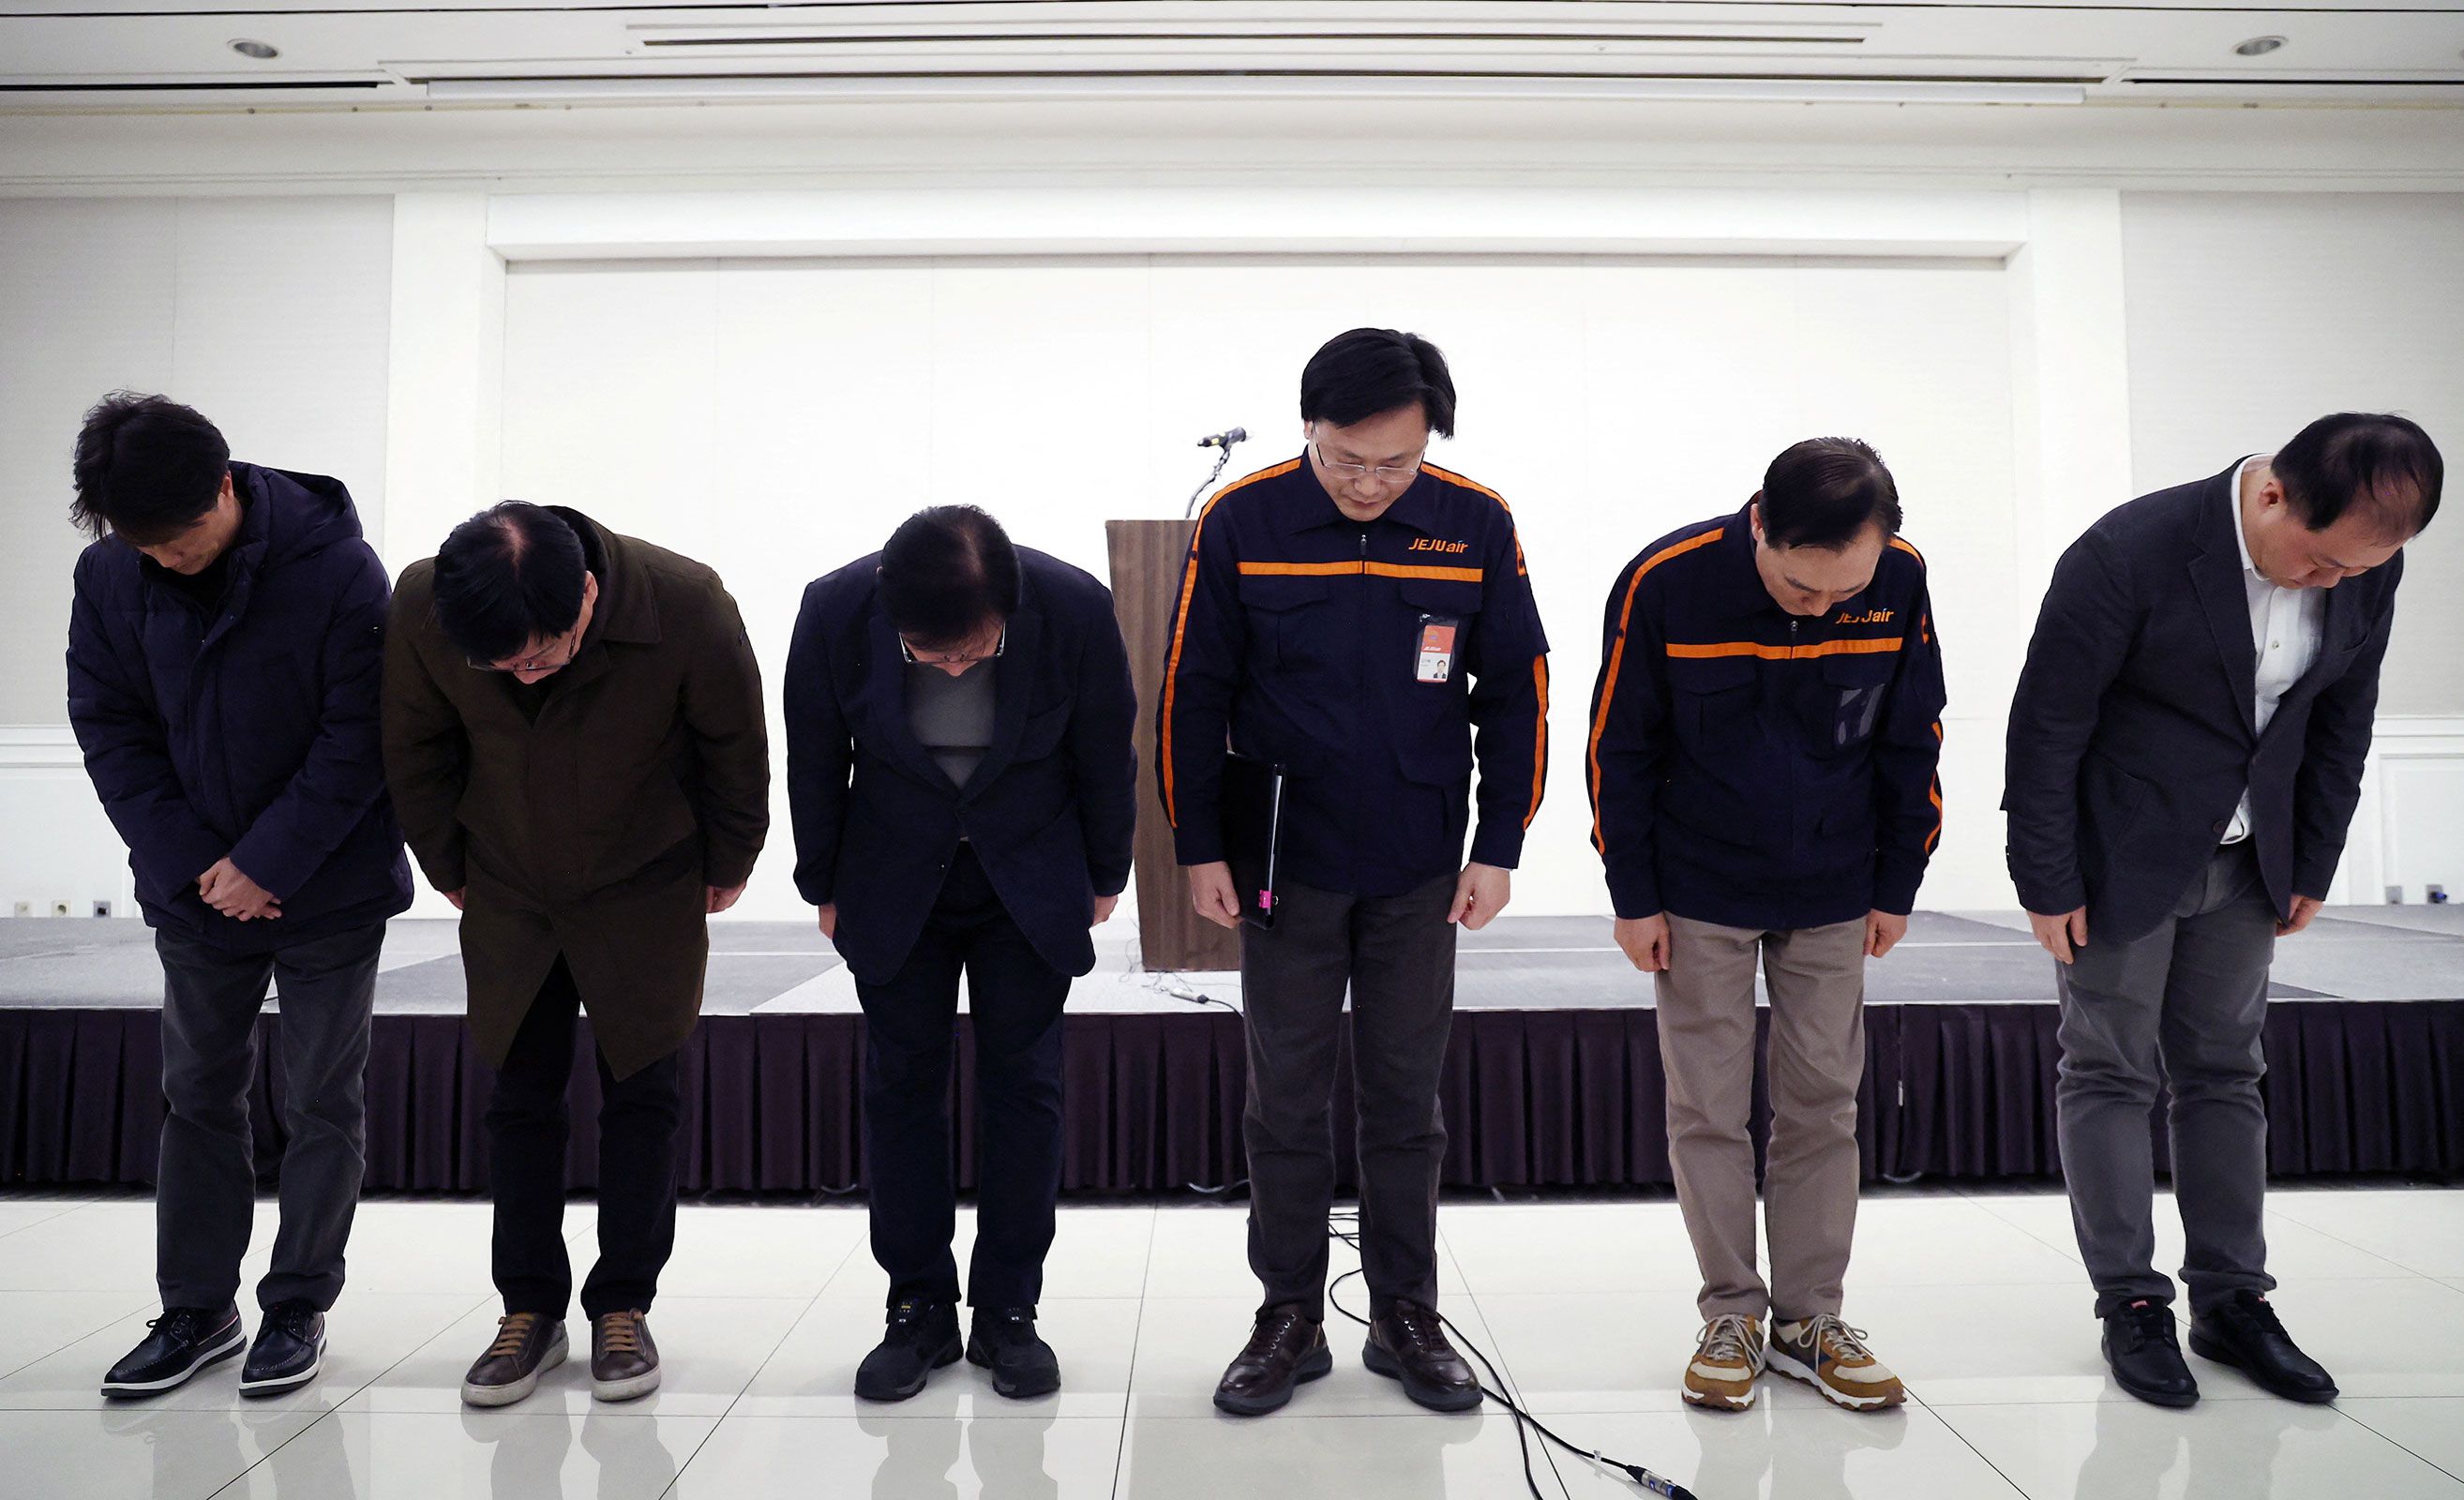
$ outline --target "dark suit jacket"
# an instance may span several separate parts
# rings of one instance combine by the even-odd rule
[[[2005,799],[2010,871],[2025,909],[2047,915],[2087,907],[2091,940],[2130,941],[2158,928],[2213,851],[2246,787],[2252,796],[2255,848],[2270,899],[2286,914],[2296,893],[2323,899],[2335,874],[2358,795],[2402,565],[2401,556],[2327,592],[2320,651],[2311,669],[2284,696],[2263,736],[2255,723],[2255,651],[2233,513],[2237,464],[2212,478],[2146,496],[2106,514],[2064,554],[2055,572],[2013,700],[2009,732]]]
[[[1046,962],[1074,977],[1095,963],[1089,929],[1094,896],[1118,894],[1129,880],[1134,814],[1134,692],[1109,589],[1087,573],[1044,554],[1021,547],[1022,594],[998,669],[994,744],[963,790],[954,784],[910,731],[899,639],[876,602],[877,555],[866,557],[812,583],[805,592],[789,654],[783,696],[797,885],[807,901],[838,906],[835,944],[857,980],[886,984],[908,960],[963,833],[1008,913]]]

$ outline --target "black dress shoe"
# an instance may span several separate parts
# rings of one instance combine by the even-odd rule
[[[1002,1397],[1019,1400],[1038,1398],[1058,1390],[1061,1380],[1057,1356],[1036,1332],[1036,1313],[1032,1308],[1015,1308],[992,1312],[980,1309],[976,1312],[965,1355],[970,1363],[990,1370],[995,1392]]]
[[[178,1387],[202,1369],[238,1354],[247,1343],[237,1309],[234,1305],[218,1311],[194,1308],[166,1308],[163,1316],[148,1323],[149,1335],[107,1373],[100,1389],[104,1395],[117,1398],[146,1397]]]
[[[1480,1405],[1482,1391],[1467,1362],[1452,1348],[1436,1311],[1411,1302],[1397,1302],[1386,1314],[1375,1319],[1364,1352],[1365,1362],[1371,1371],[1398,1379],[1410,1400],[1431,1410],[1461,1413]]]
[[[297,1388],[319,1375],[325,1344],[323,1312],[305,1301],[286,1301],[267,1310],[243,1367],[239,1389],[244,1397],[270,1396]]]
[[[1320,1322],[1309,1318],[1299,1304],[1284,1304],[1265,1310],[1258,1315],[1250,1340],[1221,1379],[1213,1400],[1217,1408],[1234,1416],[1258,1416],[1278,1410],[1288,1402],[1297,1384],[1322,1378],[1331,1371],[1332,1357]]]
[[[2199,1395],[2197,1384],[2180,1352],[2176,1325],[2169,1305],[2143,1299],[2116,1309],[2103,1316],[2102,1349],[2117,1382],[2128,1393],[2154,1405],[2180,1408],[2195,1404]]]
[[[2233,1292],[2226,1301],[2193,1317],[2189,1347],[2204,1357],[2235,1367],[2270,1393],[2305,1404],[2325,1404],[2339,1396],[2333,1378],[2293,1343],[2266,1298],[2256,1291],[2245,1290]]]
[[[889,1311],[884,1340],[861,1362],[855,1382],[855,1394],[863,1400],[885,1402],[905,1401],[921,1392],[933,1371],[957,1362],[962,1352],[956,1309],[952,1304],[910,1299],[902,1301]]]

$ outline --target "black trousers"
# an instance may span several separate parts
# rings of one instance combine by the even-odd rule
[[[562,1230],[569,1131],[568,1103],[580,998],[568,967],[561,957],[527,1012],[495,1081],[486,1114],[495,1203],[492,1271],[507,1313],[535,1312],[561,1320],[572,1298],[572,1273]],[[650,1309],[659,1274],[672,1251],[676,1207],[675,1162],[680,1109],[678,1056],[671,1054],[619,1081],[599,1052],[599,1257],[580,1293],[584,1316]]]
[[[1436,1209],[1447,1138],[1438,1093],[1452,1021],[1457,929],[1446,921],[1458,877],[1446,874],[1400,896],[1363,898],[1286,884],[1273,929],[1242,928],[1243,987],[1247,1041],[1247,1091],[1244,1130],[1251,1186],[1248,1253],[1267,1308],[1296,1302],[1322,1321],[1329,1263],[1328,1217],[1335,1176],[1330,1117],[1347,988],[1350,992],[1362,1262],[1374,1312],[1382,1316],[1397,1300],[1436,1306]]]
[[[956,1212],[951,1117],[951,1081],[959,977],[965,975],[977,1059],[979,1163],[978,1229],[966,1290],[969,1303],[989,1309],[1032,1308],[1040,1301],[1044,1261],[1053,1239],[1061,1160],[1064,1004],[1072,980],[1042,959],[1007,914],[969,846],[962,843],[914,950],[890,982],[856,986],[866,1018],[864,1099],[865,1151],[873,1254],[890,1278],[889,1303],[913,1298],[956,1304],[961,1294],[952,1247]]]

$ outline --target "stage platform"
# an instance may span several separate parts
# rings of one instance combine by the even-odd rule
[[[1450,1186],[1632,1186],[1668,1182],[1651,985],[1612,947],[1604,917],[1507,916],[1461,941],[1457,1025],[1445,1084]],[[2279,947],[2269,1032],[2271,1165],[2279,1176],[2392,1172],[2449,1179],[2464,1173],[2464,907],[2343,907]],[[1868,971],[1868,1067],[1859,1123],[1869,1179],[2047,1179],[2057,1172],[2052,1115],[2056,1022],[2051,963],[2030,939],[2021,915],[1918,913],[1902,948]],[[688,1188],[789,1194],[859,1186],[861,1017],[850,978],[820,935],[804,923],[715,923],[703,1026],[688,1053]],[[0,918],[0,1183],[141,1183],[150,1179],[160,1120],[160,971],[142,922]],[[1070,1000],[1065,1185],[1074,1191],[1222,1190],[1238,1181],[1243,1061],[1236,975],[1139,973],[1127,925],[1099,931],[1099,965]],[[462,974],[451,922],[397,921],[384,959],[369,1077],[371,1189],[477,1191],[487,1184],[479,1123],[486,1073],[462,1034]],[[579,1066],[573,1171],[578,1186],[595,1181],[594,1076]],[[279,1069],[266,1048],[254,1092],[267,1164],[278,1140]],[[961,1179],[971,1177],[971,1123],[961,1116]],[[1334,1127],[1347,1143],[1351,1103],[1339,1093]],[[970,1072],[973,1049],[961,1026],[958,1067]]]

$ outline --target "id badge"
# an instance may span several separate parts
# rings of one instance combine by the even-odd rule
[[[1461,623],[1458,617],[1423,614],[1419,618],[1414,679],[1421,684],[1444,684],[1452,680]]]

